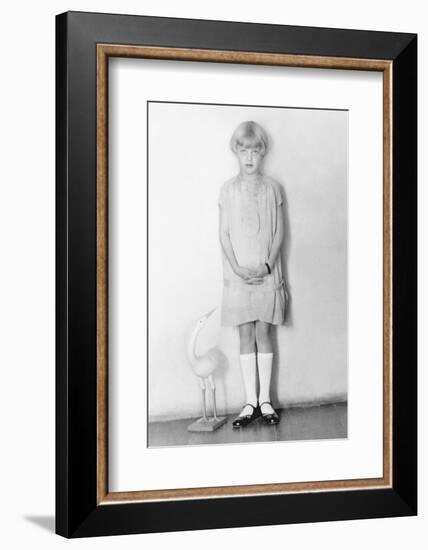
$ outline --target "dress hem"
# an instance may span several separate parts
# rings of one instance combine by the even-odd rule
[[[272,325],[278,326],[282,326],[284,324],[285,320],[283,320],[279,322],[275,320],[269,320],[265,318],[260,318],[259,316],[257,317],[252,317],[247,320],[236,322],[232,322],[228,323],[221,321],[220,326],[223,327],[232,327],[237,326],[251,322],[260,321],[268,323]]]

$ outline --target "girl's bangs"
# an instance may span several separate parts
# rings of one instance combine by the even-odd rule
[[[261,150],[263,149],[263,145],[259,137],[254,135],[250,136],[244,136],[238,139],[237,142],[239,146],[249,148],[247,147],[256,148]]]

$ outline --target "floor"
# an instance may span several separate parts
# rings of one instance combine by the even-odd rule
[[[149,423],[149,447],[220,444],[246,443],[259,442],[308,440],[325,439],[338,439],[347,437],[347,403],[341,403],[321,405],[292,407],[285,409],[276,409],[280,416],[280,423],[274,426],[265,426],[260,417],[243,429],[233,429],[231,423],[237,414],[227,416],[227,423],[220,427],[215,432],[188,432],[187,427],[196,419],[184,419]]]

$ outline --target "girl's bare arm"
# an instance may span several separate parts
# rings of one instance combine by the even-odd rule
[[[222,207],[219,207],[219,217],[220,215],[219,224],[219,238],[224,252],[233,270],[236,271],[238,265],[230,240],[229,233],[226,221],[226,217],[223,213]]]
[[[268,263],[271,268],[272,269],[276,261],[277,261],[284,235],[284,227],[283,210],[281,206],[279,206],[277,216],[277,226],[275,235],[273,240],[271,249],[270,254],[268,259]]]
[[[219,237],[221,245],[226,256],[234,272],[241,277],[246,279],[251,277],[256,273],[252,270],[248,269],[244,267],[240,267],[238,263],[235,255],[233,249],[230,239],[226,216],[224,215],[222,207],[220,205],[219,210]]]

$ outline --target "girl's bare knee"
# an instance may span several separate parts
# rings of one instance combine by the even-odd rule
[[[246,353],[250,353],[255,350],[255,329],[254,322],[249,323],[239,325],[240,345],[240,351]]]
[[[256,321],[255,326],[255,334],[256,342],[258,347],[264,347],[269,346],[270,342],[270,324],[266,322]]]

